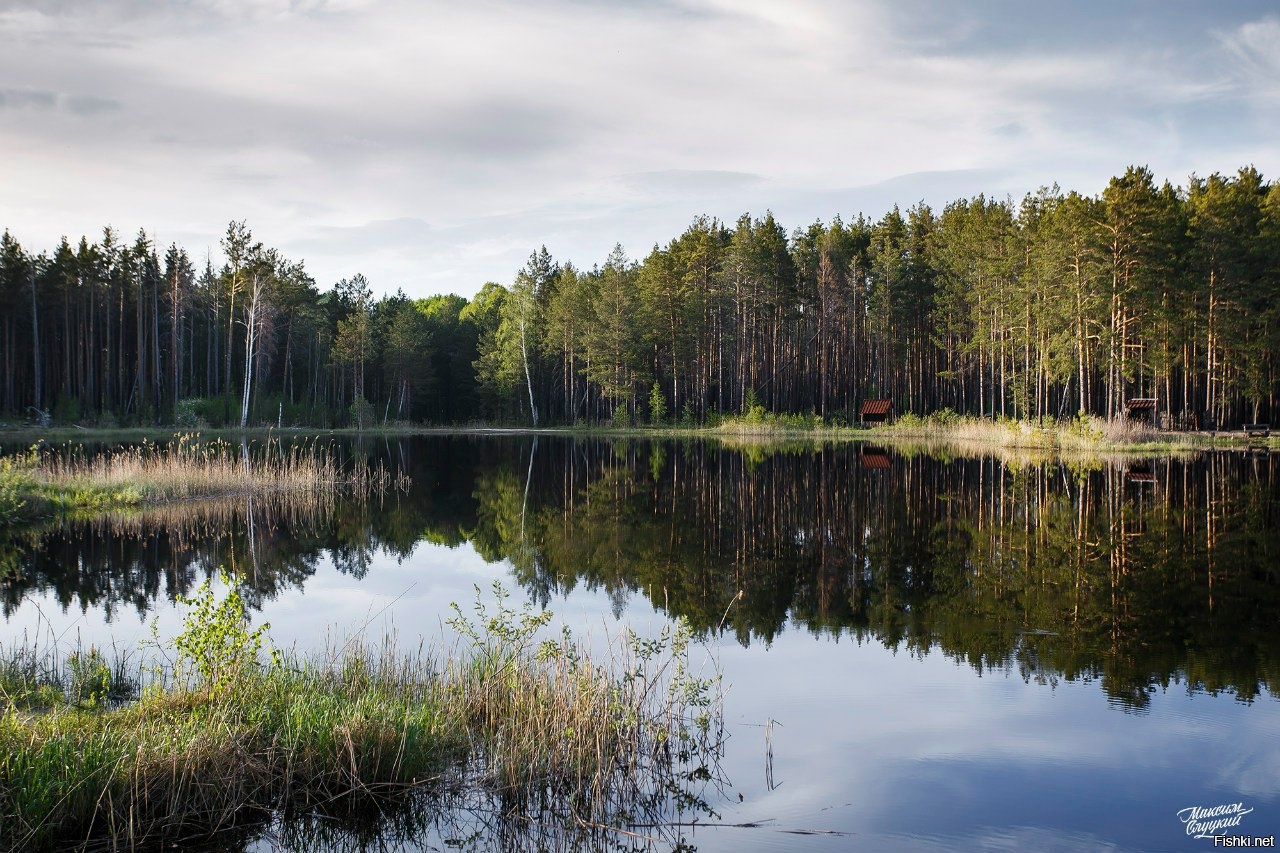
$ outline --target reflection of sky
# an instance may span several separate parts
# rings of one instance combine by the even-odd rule
[[[923,656],[790,630],[766,646],[741,647],[727,637],[716,648],[729,690],[724,708],[731,738],[724,768],[732,783],[724,802],[715,804],[725,824],[757,822],[760,827],[699,830],[690,840],[701,850],[911,850],[1169,851],[1210,849],[1212,842],[1186,838],[1175,814],[1184,807],[1243,801],[1255,810],[1242,821],[1240,830],[1257,836],[1280,833],[1280,703],[1266,694],[1248,706],[1228,696],[1188,695],[1180,685],[1152,696],[1150,707],[1139,715],[1112,708],[1098,684],[1060,682],[1053,689],[998,672],[981,674],[936,652]],[[306,586],[268,602],[257,621],[268,620],[277,645],[319,650],[362,629],[375,642],[391,629],[404,647],[441,638],[450,601],[469,609],[478,583],[489,601],[492,579],[511,585],[505,564],[487,564],[467,546],[451,549],[423,543],[403,562],[378,554],[363,581],[338,573],[325,560]],[[125,610],[108,626],[97,613],[61,612],[51,599],[32,598],[21,604],[1,636],[9,642],[31,633],[127,647],[149,636],[148,622]],[[580,588],[552,605],[556,618],[597,640],[620,630],[606,593]],[[642,596],[632,596],[623,620],[642,632],[657,630],[662,620]],[[774,791],[765,786],[765,723],[776,720],[772,735]],[[159,613],[161,636],[172,636],[180,620],[171,608]],[[833,830],[846,835],[792,833]]]

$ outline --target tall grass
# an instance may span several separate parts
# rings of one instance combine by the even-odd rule
[[[1215,444],[1209,437],[1200,437],[1193,434],[1161,432],[1146,424],[1127,420],[1110,421],[1086,415],[1064,421],[1048,421],[1043,425],[1033,421],[966,417],[945,409],[924,418],[906,413],[892,424],[874,427],[866,434],[878,438],[921,438],[961,444],[981,444],[1001,447],[1075,451],[1124,450],[1189,450]]]
[[[380,463],[373,466],[360,462],[344,465],[330,446],[306,441],[286,448],[278,439],[259,446],[216,439],[206,442],[182,433],[168,443],[154,443],[144,439],[138,446],[90,454],[81,449],[65,453],[38,447],[0,459],[0,524],[27,521],[38,517],[67,512],[91,512],[132,507],[148,503],[254,495],[290,496],[314,499],[345,491],[364,494],[408,487],[403,475],[393,477]]]
[[[266,825],[273,817],[336,811],[350,814],[393,813],[409,798],[478,791],[506,817],[568,832],[657,821],[699,803],[698,790],[714,773],[721,733],[718,682],[691,674],[688,630],[680,626],[653,640],[622,637],[602,660],[589,654],[567,632],[554,641],[539,639],[549,615],[508,609],[499,590],[497,611],[454,616],[462,641],[442,659],[423,652],[403,655],[392,638],[376,646],[357,641],[312,658],[258,654],[234,591],[218,603],[206,586],[193,600],[177,659],[137,670],[142,694],[133,702],[85,701],[68,664],[54,671],[11,651],[0,725],[0,844],[23,850],[58,850],[86,842],[119,848],[177,844]],[[110,667],[97,659],[87,679],[107,692],[115,681]]]

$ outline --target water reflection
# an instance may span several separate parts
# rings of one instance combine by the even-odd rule
[[[414,439],[361,449],[409,472],[414,484],[410,494],[303,509],[245,500],[201,508],[62,522],[0,542],[0,595],[7,615],[31,594],[51,595],[65,608],[145,612],[227,565],[241,577],[256,605],[305,584],[323,559],[359,579],[378,552],[405,558],[422,540],[451,547],[467,542],[488,561],[508,560],[529,597],[546,604],[580,587],[606,592],[617,614],[637,593],[705,633],[730,632],[744,646],[773,643],[790,626],[819,635],[849,635],[921,656],[935,649],[980,671],[1015,671],[1027,682],[1094,681],[1121,708],[1143,709],[1154,691],[1176,682],[1196,691],[1229,692],[1245,702],[1278,687],[1280,586],[1277,582],[1276,462],[1273,456],[1217,452],[1192,459],[1102,460],[1072,463],[943,455],[850,445],[769,451],[688,443],[544,439]]]

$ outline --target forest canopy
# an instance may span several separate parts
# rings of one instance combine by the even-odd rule
[[[948,203],[940,212],[922,203],[871,219],[818,221],[790,232],[769,213],[728,223],[703,216],[639,260],[619,246],[588,270],[536,250],[509,284],[486,283],[471,301],[451,294],[412,300],[399,291],[378,297],[362,274],[321,289],[303,266],[255,240],[245,222],[231,222],[221,241],[223,265],[196,267],[183,246],[158,247],[144,231],[129,241],[113,229],[33,254],[6,230],[0,240],[0,412],[5,419],[88,425],[237,425],[368,426],[394,421],[458,424],[481,420],[533,424],[668,421],[696,424],[756,407],[775,413],[811,413],[833,423],[854,421],[862,399],[891,397],[900,411],[925,414],[945,408],[981,417],[1056,419],[1083,413],[1114,419],[1134,397],[1156,397],[1171,426],[1195,428],[1270,419],[1275,410],[1280,329],[1280,188],[1252,168],[1159,186],[1148,168],[1131,167],[1094,197],[1049,186],[1016,202],[979,196]]]

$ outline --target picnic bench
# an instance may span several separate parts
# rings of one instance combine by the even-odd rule
[[[1270,428],[1268,423],[1254,423],[1250,424],[1244,424],[1244,430],[1248,438],[1269,438],[1270,432]]]

